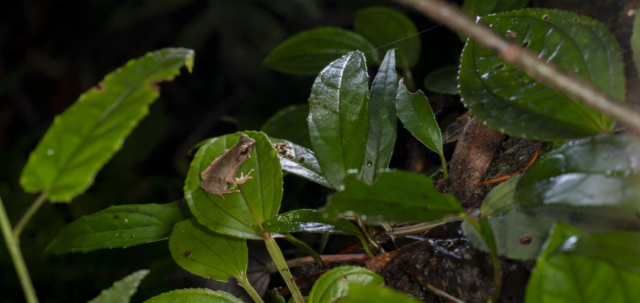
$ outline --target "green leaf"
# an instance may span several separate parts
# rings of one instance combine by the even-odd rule
[[[243,301],[226,292],[218,291],[214,291],[202,288],[196,288],[192,289],[180,289],[164,293],[145,301],[144,303],[167,303],[182,302],[205,303],[243,303]]]
[[[495,13],[508,12],[506,11],[518,10],[526,7],[529,1],[530,0],[465,0],[461,8],[465,12],[473,16],[483,16]]]
[[[278,215],[264,222],[264,231],[274,233],[291,233],[298,232],[321,233],[339,234],[363,237],[360,229],[348,220],[344,219],[333,220],[325,217],[316,210],[304,209],[292,211]]]
[[[408,68],[414,66],[417,62],[420,54],[421,42],[415,25],[408,17],[394,10],[382,7],[373,7],[360,10],[356,13],[354,20],[354,30],[359,33],[374,44],[375,47],[380,49],[381,52],[387,52],[389,49],[396,48],[398,53],[398,67],[403,68]]]
[[[378,61],[378,54],[373,45],[359,34],[343,29],[330,27],[326,27],[302,32],[286,40],[279,45],[268,55],[263,64],[268,67],[278,71],[287,73],[313,75],[319,72],[333,61],[350,52],[358,50],[368,54],[367,58],[373,61]]]
[[[218,233],[246,239],[262,239],[262,234],[259,230],[256,219],[262,222],[277,214],[279,209],[283,193],[282,184],[282,172],[279,159],[267,136],[262,132],[245,131],[244,133],[256,141],[254,149],[250,157],[242,164],[238,173],[246,174],[253,168],[252,178],[245,183],[236,187],[242,192],[226,194],[224,200],[219,196],[211,194],[203,190],[200,186],[201,179],[200,174],[212,161],[223,154],[225,150],[232,147],[239,139],[241,133],[237,133],[210,139],[207,143],[200,147],[191,163],[184,189],[185,197],[192,212],[199,223]]]
[[[514,208],[514,196],[516,187],[521,176],[513,177],[493,188],[483,201],[480,209],[482,217],[490,217],[505,214],[511,212]]]
[[[527,303],[546,302],[635,302],[640,295],[640,277],[638,257],[640,253],[640,238],[636,232],[614,232],[589,235],[581,231],[559,223],[554,229],[538,261],[527,286],[526,299]]]
[[[633,59],[635,63],[636,69],[640,71],[640,18],[638,18],[638,10],[635,11],[635,19],[633,25],[633,33],[631,39],[631,48],[633,52]]]
[[[390,222],[420,222],[440,220],[448,216],[458,216],[462,211],[461,206],[453,196],[440,193],[434,187],[430,178],[416,174],[402,171],[382,172],[377,181],[370,185],[360,180],[354,175],[348,175],[345,179],[346,189],[342,192],[329,196],[329,202],[324,212],[332,216],[356,213],[360,215],[365,222],[373,223]]]
[[[395,68],[395,51],[391,48],[387,53],[374,80],[371,88],[369,108],[369,125],[366,149],[366,164],[363,168],[363,178],[367,181],[371,182],[375,177],[379,170],[388,168],[394,148],[397,132],[397,123],[395,103],[397,88],[397,74]]]
[[[353,266],[339,266],[328,271],[321,276],[314,285],[309,295],[308,303],[327,303],[334,302],[342,297],[346,296],[350,286],[355,284],[377,286],[384,285],[384,278],[371,271],[361,267]]]
[[[279,157],[282,169],[285,172],[293,174],[329,188],[334,189],[324,176],[313,151],[285,140],[273,138],[269,138],[275,147]]]
[[[284,139],[293,142],[303,147],[307,148],[311,148],[308,125],[306,121],[309,111],[309,104],[299,104],[297,105],[291,105],[282,109],[268,119],[266,123],[262,126],[261,131],[265,133],[270,137],[274,137]]]
[[[470,39],[463,50],[459,75],[460,89],[462,101],[476,119],[492,128],[516,137],[540,139],[549,141],[582,138],[610,130],[614,124],[599,112],[569,98],[562,94],[536,82],[522,71],[510,65],[506,65],[494,52],[485,48]],[[507,39],[536,51],[555,64],[562,70],[573,73],[578,77],[590,82],[600,90],[621,101],[625,99],[625,80],[620,50],[615,38],[602,23],[577,14],[556,10],[534,9],[526,9],[517,11],[482,17],[482,22],[486,23]]]
[[[343,185],[341,181],[349,170],[362,171],[365,157],[368,122],[368,85],[369,77],[367,73],[365,58],[362,52],[356,51],[348,54],[333,62],[324,69],[316,79],[312,89],[310,100],[311,106],[308,121],[312,146],[325,177],[332,186],[337,189],[342,189]]]
[[[427,90],[437,93],[455,95],[459,94],[458,83],[458,66],[447,66],[437,69],[429,74],[427,76],[424,80],[424,85]]]
[[[429,104],[428,100],[422,91],[414,93],[410,93],[405,86],[402,79],[400,81],[397,92],[396,106],[399,117],[406,129],[410,131],[417,139],[430,149],[440,155],[443,155],[443,150],[442,135],[434,114]]]
[[[150,270],[139,270],[114,283],[112,287],[109,288],[102,291],[100,295],[88,302],[90,303],[128,303],[130,299],[135,293],[141,281],[146,277]]]
[[[192,216],[183,200],[165,204],[146,204],[113,206],[93,214],[81,217],[63,228],[47,246],[44,252],[58,255],[71,252],[87,252],[102,249],[118,247],[124,248],[167,239],[174,224]]]
[[[197,223],[195,219],[191,219],[176,223],[169,239],[169,248],[171,255],[178,265],[190,272],[196,275],[207,278],[211,278],[218,281],[227,282],[230,276],[239,280],[246,279],[247,274],[248,254],[246,240],[215,233],[203,226]]]
[[[150,53],[143,57],[129,62],[124,66],[106,76],[100,84],[81,95],[77,102],[56,118],[51,126],[29,158],[20,178],[20,183],[24,190],[30,193],[46,191],[48,199],[53,202],[68,202],[91,186],[95,176],[102,167],[121,147],[125,139],[136,125],[148,112],[148,107],[159,95],[158,82],[171,81],[179,73],[179,69],[184,66],[191,70],[194,58],[194,51],[186,49],[173,49],[169,48]]]
[[[399,303],[418,303],[419,301],[402,293],[386,287],[375,286],[371,285],[364,285],[352,284],[349,289],[347,296],[339,301],[341,303],[386,303],[390,302]]]

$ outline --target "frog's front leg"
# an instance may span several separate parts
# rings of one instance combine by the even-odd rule
[[[227,179],[229,180],[224,180],[228,182],[228,183],[239,184],[244,184],[247,180],[253,178],[249,175],[255,170],[251,169],[245,177],[241,172],[241,177],[239,178],[233,177],[235,176],[229,176],[231,177]]]

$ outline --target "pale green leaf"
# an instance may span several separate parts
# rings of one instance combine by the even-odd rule
[[[141,281],[146,277],[150,270],[139,270],[116,282],[109,288],[102,291],[100,295],[88,302],[89,303],[128,303],[130,299],[135,293]]]

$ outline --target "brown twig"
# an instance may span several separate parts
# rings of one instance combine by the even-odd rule
[[[352,254],[348,255],[324,255],[320,256],[325,264],[334,263],[357,262],[363,262],[368,260],[371,258],[366,254]],[[287,261],[287,266],[290,268],[299,266],[307,264],[312,264],[317,262],[311,257],[307,256]],[[270,273],[273,273],[277,272],[277,268],[275,266],[271,266],[267,268]]]
[[[505,181],[513,177],[519,176],[529,169],[535,162],[537,159],[539,155],[540,145],[538,145],[535,150],[534,154],[529,162],[521,171],[507,175],[488,180],[478,183],[478,186],[488,185]]]
[[[640,115],[628,107],[621,104],[582,79],[559,70],[554,64],[548,62],[536,52],[523,48],[519,45],[507,41],[483,23],[477,23],[467,14],[463,12],[456,6],[445,3],[440,0],[396,0],[399,2],[413,7],[433,19],[446,25],[452,29],[467,34],[472,39],[486,47],[497,52],[504,61],[521,69],[537,81],[546,85],[570,97],[598,110],[607,116],[614,118],[640,132]]]

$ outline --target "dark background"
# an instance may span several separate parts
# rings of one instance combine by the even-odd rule
[[[172,82],[162,84],[161,97],[151,106],[150,113],[125,142],[123,149],[100,171],[91,189],[68,204],[45,204],[33,218],[21,236],[21,247],[36,290],[41,302],[80,302],[89,300],[116,281],[138,269],[151,269],[151,274],[143,281],[133,303],[176,288],[166,279],[176,268],[164,241],[137,247],[58,256],[44,255],[43,250],[51,239],[66,225],[79,217],[99,211],[111,205],[170,202],[181,198],[183,183],[190,159],[187,153],[190,147],[203,139],[248,129],[258,129],[275,112],[288,105],[306,103],[314,77],[289,75],[267,69],[261,63],[273,48],[285,39],[299,32],[323,26],[334,26],[351,29],[354,13],[359,9],[380,4],[408,14],[420,31],[433,27],[431,21],[391,1],[249,0],[238,1],[154,0],[117,1],[107,0],[64,1],[24,0],[0,3],[0,193],[12,224],[16,223],[37,196],[23,192],[18,183],[19,175],[29,155],[56,116],[72,104],[81,93],[95,85],[108,73],[134,58],[164,47],[186,47],[196,50],[194,74],[183,73]],[[453,34],[442,26],[422,34],[422,56],[413,73],[417,86],[422,89],[422,79],[435,68],[455,63],[462,45]],[[327,191],[294,177],[286,176],[282,211],[303,207],[318,207],[324,204]],[[24,302],[24,296],[3,241],[0,250],[0,290],[1,302]],[[392,165],[404,169],[410,138],[400,125],[400,132]],[[271,286],[280,286],[275,279]]]

